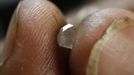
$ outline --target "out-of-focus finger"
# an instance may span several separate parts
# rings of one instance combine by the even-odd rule
[[[113,39],[114,41],[114,45],[112,42],[108,41],[109,45],[104,45],[105,50],[101,49],[102,47],[97,50],[99,51],[95,52],[94,47],[97,48],[99,47],[94,45],[98,42],[98,40],[102,39],[103,41],[103,36],[106,32],[109,27],[110,26],[111,26],[113,22],[117,20],[118,22],[120,19],[124,19],[124,21],[126,17],[130,19],[130,20],[134,20],[134,14],[128,11],[121,9],[105,9],[100,11],[99,11],[92,14],[83,21],[79,27],[78,27],[76,32],[77,32],[75,41],[73,45],[73,48],[71,54],[70,61],[71,71],[73,75],[97,75],[95,74],[94,74],[94,70],[98,72],[102,72],[103,69],[103,73],[99,73],[99,75],[105,75],[105,70],[107,69],[108,70],[107,73],[106,71],[107,75],[113,75],[113,72],[115,74],[114,75],[118,75],[123,73],[128,74],[133,72],[131,70],[130,72],[124,69],[121,69],[120,69],[118,73],[118,71],[114,72],[115,71],[114,69],[120,67],[118,62],[122,61],[120,59],[118,61],[117,59],[122,57],[117,56],[117,58],[115,57],[114,56],[115,53],[114,52],[112,53],[114,58],[115,59],[110,58],[110,57],[100,53],[96,54],[101,50],[106,53],[108,54],[106,55],[112,54],[108,51],[111,51],[116,47],[121,51],[117,54],[122,56],[127,53],[130,53],[129,51],[133,50],[133,47],[126,46],[126,48],[131,48],[125,51],[127,52],[124,51],[124,45],[119,43],[120,42],[115,43],[117,41],[117,37],[116,39]],[[119,38],[124,37],[124,38],[127,37],[128,36],[128,39],[133,41],[134,40],[130,38],[133,36],[128,35],[125,34],[127,33],[132,33],[132,31],[125,31],[125,33],[124,32],[120,32],[120,33],[125,35],[121,36],[118,34],[119,36],[118,41],[119,39]],[[109,60],[117,60],[116,63],[117,64],[119,65],[114,66],[115,65],[113,64],[108,65],[110,66],[110,69],[108,69],[109,67],[107,67],[103,64],[108,64],[108,63],[109,62],[113,63]],[[124,66],[124,68],[126,67],[129,69],[133,69],[133,67],[126,66]],[[105,46],[112,46],[111,49],[105,48]],[[124,62],[121,62],[122,68],[123,68],[123,64],[126,64],[127,66],[127,62],[123,63]],[[126,39],[122,39],[119,41],[124,41],[121,43],[126,43],[125,40]],[[90,61],[91,59],[89,58],[94,58],[91,60],[95,63],[90,63],[91,61]],[[120,53],[123,50],[125,53],[124,54]],[[101,54],[102,59],[99,59],[99,58]],[[129,61],[133,61],[132,59],[128,59]],[[125,26],[121,24],[120,26]],[[96,69],[96,64],[98,65]],[[97,64],[101,62],[101,64]],[[115,67],[113,68],[111,67],[113,66]],[[107,58],[108,60],[108,62],[107,63]],[[128,43],[131,44],[131,43],[132,42]],[[128,64],[131,65],[131,64],[132,63]],[[106,36],[109,37],[111,36]],[[105,43],[104,40],[103,42]],[[125,72],[120,72],[123,71]],[[112,41],[112,37],[111,39]],[[117,49],[116,51],[118,51]],[[129,54],[131,55],[133,54]],[[112,62],[114,63],[114,61]],[[95,65],[95,69],[94,67]],[[129,23],[128,24],[129,26]],[[116,28],[115,29],[116,31]]]

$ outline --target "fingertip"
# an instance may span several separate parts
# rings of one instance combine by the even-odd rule
[[[56,39],[58,32],[59,28],[65,24],[65,21],[63,16],[59,9],[53,4],[51,2],[43,0],[25,0],[20,2],[19,10],[16,15],[18,17],[13,18],[11,24],[10,22],[10,27],[8,31],[8,34],[6,39],[7,43],[6,42],[5,50],[9,52],[8,55],[8,60],[7,58],[3,69],[2,74],[6,75],[10,74],[11,75],[17,75],[19,74],[24,75],[35,75],[42,74],[40,75],[49,74],[60,75],[64,74],[64,69],[63,69],[60,57],[60,49],[57,44],[57,39]]]
[[[114,21],[122,18],[129,17],[130,19],[134,19],[133,13],[129,11],[122,9],[117,9],[107,8],[109,9],[104,9],[96,12],[88,16],[80,25],[77,29],[77,32],[75,41],[74,46],[71,53],[70,60],[71,72],[75,75],[86,75],[88,62],[92,52],[92,49],[96,43],[100,38],[102,38],[105,33],[105,32],[107,29],[112,23]]]

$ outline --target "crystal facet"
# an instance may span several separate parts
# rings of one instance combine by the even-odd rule
[[[73,35],[75,35],[76,27],[75,26],[71,24],[68,24],[64,26],[60,29],[60,31],[58,35],[58,42],[59,46],[66,48],[72,49],[75,36]]]

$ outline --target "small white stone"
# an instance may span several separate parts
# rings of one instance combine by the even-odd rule
[[[74,37],[76,29],[74,25],[70,24],[68,24],[64,26],[60,29],[60,31],[58,35],[58,42],[59,46],[66,48],[72,49],[75,36]]]
[[[72,24],[68,24],[63,27],[63,32],[67,30],[72,27],[74,26]]]

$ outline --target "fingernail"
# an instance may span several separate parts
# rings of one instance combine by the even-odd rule
[[[129,18],[127,17],[120,19],[113,21],[114,22],[110,25],[111,26],[107,28],[106,32],[100,40],[98,40],[98,41],[94,46],[92,50],[92,52],[88,61],[87,71],[86,69],[86,71],[87,75],[100,75],[98,74],[103,73],[102,75],[104,74],[103,72],[107,73],[106,74],[106,75],[111,74],[109,73],[113,70],[111,70],[107,68],[107,71],[109,71],[109,72],[105,72],[106,67],[104,65],[102,66],[101,62],[102,63],[106,63],[108,59],[109,60],[111,60],[107,62],[113,62],[113,63],[115,62],[119,64],[118,62],[122,59],[122,58],[118,56],[119,55],[122,56],[126,54],[127,53],[121,54],[122,51],[132,50],[131,49],[133,50],[132,43],[128,40],[133,40],[130,38],[132,37],[128,37],[129,33],[127,36],[126,34],[126,32],[132,32],[130,31],[124,31],[128,28],[132,28],[133,24],[133,21]],[[116,68],[120,66],[115,66],[114,68],[116,69]],[[118,59],[118,61],[113,61],[117,59]],[[127,49],[122,49],[125,47]],[[126,36],[129,38],[125,38]],[[128,43],[127,44],[127,45],[124,44]],[[116,72],[117,74],[119,73],[117,72]],[[118,52],[118,55],[116,55],[117,54]],[[125,61],[124,63],[126,63]],[[109,65],[111,65],[110,63]],[[101,65],[102,67],[100,67]],[[109,68],[111,68],[110,66]],[[99,69],[101,68],[101,70]],[[112,73],[111,75],[113,75]],[[119,41],[121,42],[118,42]],[[126,72],[127,74],[127,71]]]

